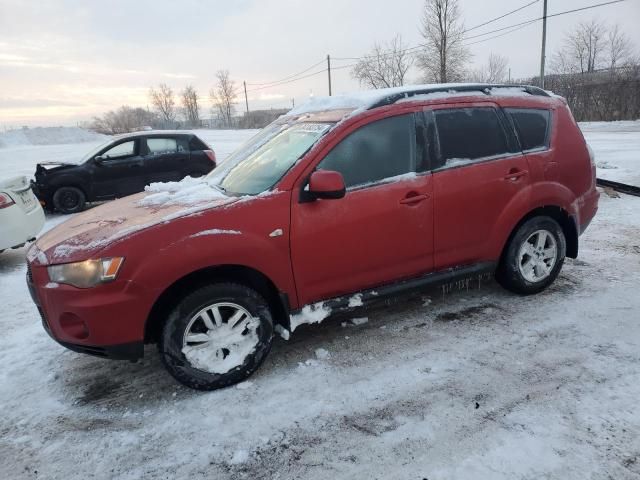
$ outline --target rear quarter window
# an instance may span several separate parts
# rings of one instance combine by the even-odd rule
[[[512,119],[523,151],[538,149],[549,148],[550,127],[551,111],[542,109],[505,109]]]
[[[197,137],[195,136],[194,136],[190,138],[189,144],[189,148],[191,151],[208,150],[210,149],[206,144]]]

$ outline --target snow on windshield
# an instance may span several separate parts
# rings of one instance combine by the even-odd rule
[[[223,190],[234,194],[249,195],[259,194],[273,187],[294,164],[300,158],[330,129],[333,124],[325,123],[304,122],[291,125],[284,125],[275,129],[270,129],[265,136],[258,140],[263,142],[253,150],[247,149],[250,153],[227,168],[224,176],[219,184]]]

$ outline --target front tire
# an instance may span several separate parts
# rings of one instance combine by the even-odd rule
[[[70,214],[77,213],[85,209],[86,197],[83,191],[75,187],[62,187],[57,189],[53,196],[53,203],[56,210],[64,214]]]
[[[526,295],[538,293],[548,287],[557,277],[562,267],[566,253],[566,239],[561,227],[554,219],[544,216],[540,216],[529,219],[520,226],[506,248],[496,274],[496,278],[503,287],[513,292]]]
[[[200,390],[213,390],[241,382],[258,369],[270,351],[273,334],[273,320],[267,301],[256,291],[243,285],[232,283],[216,283],[203,286],[182,298],[166,319],[158,346],[164,366],[175,379],[188,387]]]

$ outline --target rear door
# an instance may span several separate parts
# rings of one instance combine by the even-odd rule
[[[98,200],[124,196],[143,191],[146,184],[143,158],[140,154],[140,138],[122,140],[106,149],[94,158],[92,172],[94,197]]]
[[[491,260],[491,252],[495,250],[491,242],[492,233],[505,207],[518,193],[527,188],[530,182],[529,168],[526,157],[520,152],[515,136],[503,112],[496,105],[482,102],[462,107],[458,105],[441,105],[425,113],[429,122],[433,122],[437,145],[436,162],[433,173],[435,204],[434,209],[434,225],[435,239],[434,252],[435,268],[439,269]]]
[[[180,136],[150,136],[145,139],[146,146],[145,151],[145,172],[147,176],[146,183],[174,181],[177,181],[184,177],[183,171],[188,164],[190,155],[188,142],[187,138]]]
[[[302,202],[295,193],[292,200],[291,239],[292,260],[300,304],[306,304],[384,284],[430,271],[433,267],[433,214],[431,174],[423,171],[421,160],[422,151],[416,143],[416,126],[414,113],[410,113],[374,121],[362,126],[342,139],[318,164],[317,169],[338,171],[343,175],[347,189],[346,195],[343,199]]]

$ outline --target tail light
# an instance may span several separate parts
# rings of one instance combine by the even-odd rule
[[[203,151],[212,163],[213,163],[214,167],[216,166],[216,157],[214,151],[210,150],[205,150]]]
[[[15,204],[15,203],[12,198],[8,195],[3,193],[0,193],[0,209],[3,209],[11,206]]]

